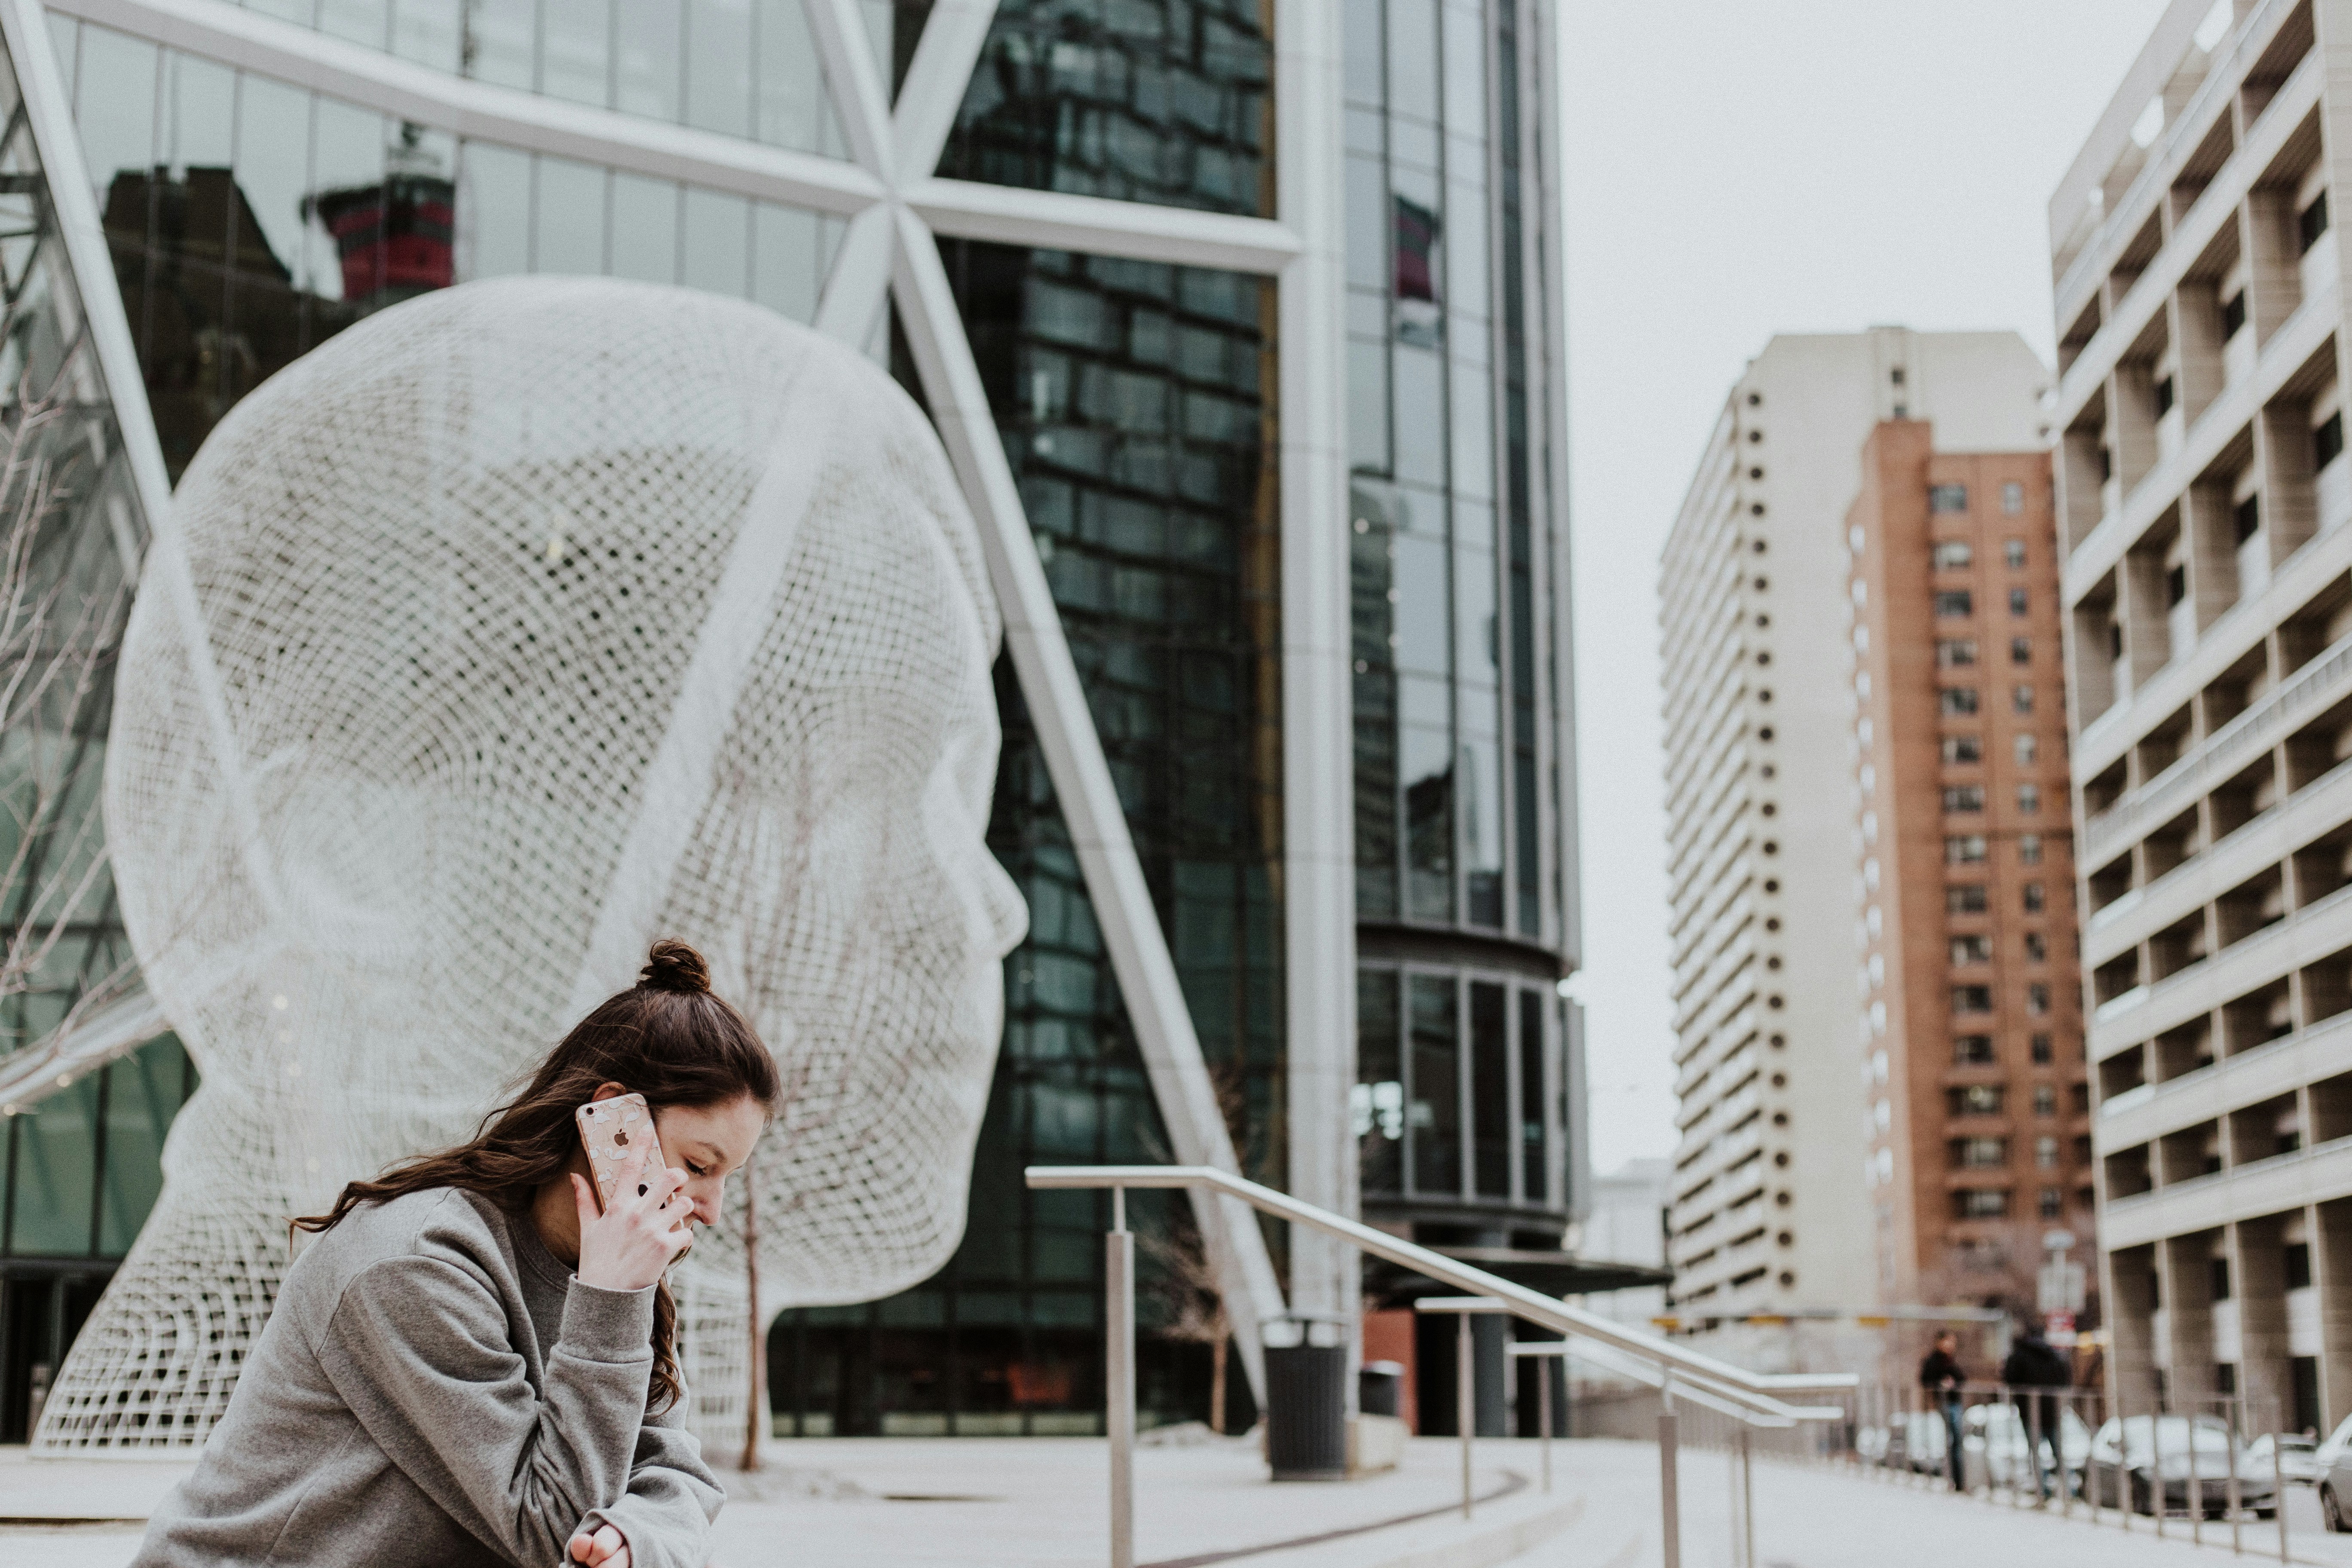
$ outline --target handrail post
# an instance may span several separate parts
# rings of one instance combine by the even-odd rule
[[[2282,1452],[2285,1433],[2282,1431],[2273,1436],[2273,1459],[2274,1479],[2273,1488],[2274,1515],[2278,1525],[2279,1543],[2279,1561],[2284,1564],[2291,1563],[2288,1520],[2286,1504],[2287,1500],[2284,1470],[2277,1465],[2277,1456]]]
[[[1753,1510],[1752,1461],[1752,1426],[1743,1422],[1738,1426],[1738,1459],[1741,1495],[1740,1516],[1742,1536],[1741,1568],[1756,1568],[1755,1531]]]
[[[2239,1433],[2242,1415],[2238,1398],[2231,1395],[2225,1404],[2228,1441],[2226,1451],[2229,1462],[2226,1500],[2231,1524],[2232,1555],[2242,1554],[2242,1496],[2238,1466]],[[2274,1469],[2278,1454],[2274,1444]]]
[[[1474,1361],[1471,1329],[1471,1314],[1465,1311],[1457,1316],[1457,1418],[1460,1436],[1463,1494],[1462,1510],[1465,1521],[1472,1520],[1474,1504],[1473,1478],[1473,1444],[1475,1423]]]
[[[1538,1378],[1538,1409],[1540,1428],[1542,1490],[1550,1494],[1553,1486],[1552,1467],[1553,1420],[1550,1379],[1551,1367],[1548,1360],[1538,1358],[1536,1363]],[[1565,1358],[1560,1362],[1565,1384]]]
[[[1107,1337],[1107,1427],[1109,1443],[1111,1568],[1135,1568],[1133,1502],[1133,1456],[1136,1418],[1134,1352],[1134,1269],[1133,1234],[1127,1229],[1123,1186],[1112,1185],[1112,1228],[1106,1237]]]
[[[1661,1410],[1658,1419],[1661,1473],[1662,1531],[1662,1568],[1681,1568],[1676,1466],[1676,1417],[1673,1401],[1673,1370],[1670,1365],[1663,1368],[1664,1376],[1660,1390]]]

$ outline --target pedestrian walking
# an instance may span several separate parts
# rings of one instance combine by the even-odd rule
[[[2001,1368],[2001,1381],[2014,1390],[2059,1390],[2073,1385],[2071,1359],[2047,1342],[2038,1322],[2023,1321]],[[2040,1392],[2017,1401],[2017,1409],[2025,1425],[2025,1444],[2030,1463],[2035,1470],[2041,1499],[2046,1502],[2052,1494],[2051,1474],[2054,1471],[2062,1487],[2068,1481],[2059,1427],[2061,1399],[2055,1392]],[[2053,1458],[2049,1470],[2042,1468],[2042,1449],[2046,1444]]]
[[[683,942],[656,942],[637,984],[590,1012],[470,1142],[397,1164],[377,1180],[350,1183],[327,1213],[293,1222],[314,1237],[287,1273],[273,1311],[194,1473],[156,1510],[133,1568],[179,1568],[268,1561],[341,1568],[401,1563],[585,1565],[589,1568],[706,1568],[710,1527],[725,1495],[683,1422],[668,1268],[719,1214],[726,1179],[748,1160],[781,1093],[772,1057],[739,1012],[710,991],[703,958]],[[601,1181],[593,1176],[582,1127],[603,1131]]]
[[[1937,1333],[1930,1352],[1921,1363],[1918,1379],[1941,1419],[1945,1430],[1948,1466],[1952,1487],[1957,1491],[1966,1492],[1963,1444],[1962,1390],[1967,1380],[1965,1372],[1957,1357],[1958,1337],[1949,1330]]]

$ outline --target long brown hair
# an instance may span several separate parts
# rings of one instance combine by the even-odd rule
[[[681,941],[655,942],[637,984],[594,1008],[556,1046],[517,1097],[488,1114],[471,1142],[394,1165],[375,1180],[348,1183],[328,1213],[294,1219],[292,1226],[313,1233],[330,1230],[360,1204],[384,1202],[418,1190],[449,1186],[483,1194],[511,1215],[525,1214],[541,1185],[562,1178],[580,1142],[573,1113],[607,1080],[644,1095],[651,1108],[721,1106],[747,1094],[772,1110],[780,1093],[780,1079],[767,1047],[737,1009],[709,991],[708,967],[698,952]],[[649,1412],[672,1405],[681,1394],[675,1352],[676,1307],[666,1279],[656,1286]]]

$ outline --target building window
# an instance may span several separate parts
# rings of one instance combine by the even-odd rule
[[[2244,289],[2240,289],[2221,306],[2221,323],[2222,336],[2225,342],[2244,327],[2247,315]]]
[[[1953,966],[1989,963],[1992,958],[1990,936],[1982,934],[1956,935],[1949,939],[1949,960]]]
[[[2025,616],[2028,613],[2029,601],[2027,589],[2021,587],[2010,589],[2008,595],[2009,609],[2011,616],[2017,617]]]
[[[2057,1096],[2055,1087],[2048,1084],[2039,1084],[2034,1087],[2032,1099],[2033,1115],[2042,1118],[2052,1118],[2057,1115]]]
[[[1942,791],[1943,810],[1947,813],[1981,813],[1984,809],[1984,795],[1982,785],[1945,786]]]
[[[2340,410],[2332,414],[2314,430],[2315,469],[2325,468],[2342,454],[2345,446],[2343,416]]]
[[[2329,222],[2327,193],[2323,189],[2297,216],[2300,253],[2306,254],[2327,230]]]
[[[1972,615],[1972,596],[1969,590],[1943,590],[1934,594],[1934,615],[1939,618],[1964,618]]]
[[[2063,1194],[2060,1189],[2043,1186],[2039,1192],[2039,1215],[2044,1219],[2056,1219],[2063,1215]]]
[[[1973,554],[1971,545],[1967,541],[1950,540],[1935,542],[1931,558],[1933,570],[1954,570],[1966,569],[1972,565]]]
[[[2013,739],[2013,751],[2016,763],[2021,766],[2033,766],[2037,761],[2038,744],[2036,736],[2029,732],[2017,734]]]
[[[2038,881],[2025,884],[2021,895],[2024,913],[2040,913],[2044,911],[2046,903],[2045,885]]]
[[[1992,1011],[1992,990],[1989,985],[1974,984],[1950,987],[1951,1012],[1956,1016],[1990,1015]]]
[[[1968,492],[1965,484],[1947,484],[1930,485],[1928,493],[1930,512],[1943,514],[1964,512],[1968,507]]]
[[[2032,641],[2030,637],[2019,637],[2011,638],[2010,650],[2012,665],[2029,665],[2032,660]]]
[[[1982,835],[1958,835],[1945,837],[1945,860],[1948,865],[1978,864],[1987,859],[1987,838]]]
[[[1948,735],[1941,740],[1942,761],[1948,765],[1971,764],[1981,762],[1980,739],[1975,735]]]
[[[2023,512],[2025,490],[2021,481],[2005,481],[2001,487],[2001,510],[2005,515],[2015,516]],[[2024,545],[2022,540],[2011,540],[2008,544],[2009,565],[2016,567],[2023,565]]]
[[[2007,1139],[1996,1137],[1978,1137],[1954,1140],[1952,1145],[1952,1163],[1960,1168],[1977,1169],[1998,1168],[2008,1163]]]
[[[2056,1136],[2042,1135],[2035,1139],[2035,1165],[2042,1169],[2056,1169],[2060,1163],[2060,1141]]]
[[[2174,407],[2175,397],[2174,380],[2169,374],[2156,382],[2152,389],[2155,416],[2160,419]]]
[[[2039,786],[2032,783],[2017,785],[2017,808],[2021,814],[2038,814],[2041,805]]]
[[[1954,1062],[1956,1066],[1994,1066],[1996,1059],[1992,1037],[1987,1035],[1974,1034],[1957,1037],[1954,1043]],[[2001,1090],[1998,1086],[1977,1086],[1986,1089],[1993,1098],[1992,1109],[1998,1110]],[[1974,1090],[1956,1090],[1952,1091],[1955,1096]]]
[[[2228,1258],[2213,1257],[2209,1259],[2209,1293],[2212,1300],[2219,1301],[2232,1300],[2233,1290]]]
[[[2020,715],[2032,714],[2034,702],[2033,688],[2030,685],[2021,684],[2012,689],[2012,708],[2014,712]]]
[[[2166,595],[2168,608],[2179,605],[2186,597],[2187,593],[2185,563],[2175,564],[2168,570],[2166,576]]]
[[[1979,1084],[1953,1088],[1948,1091],[1948,1112],[1952,1118],[2000,1115],[2003,1107],[2005,1091],[2002,1086]],[[1966,1040],[1982,1041],[1987,1048],[1981,1058],[1967,1058],[1961,1065],[1989,1065],[1991,1060],[1989,1037],[1965,1037]]]
[[[1947,914],[1969,914],[1985,912],[1988,908],[1988,889],[1984,884],[1959,884],[1947,887]]]
[[[2028,985],[2026,1000],[2028,1015],[2035,1016],[2045,1016],[2050,1011],[2050,988],[2047,984],[2037,982]]]
[[[1938,639],[1936,645],[1937,668],[1949,668],[1974,666],[1978,661],[1978,646],[1974,639]]]
[[[2031,1060],[2037,1065],[2051,1065],[2054,1057],[2053,1037],[2048,1033],[2032,1035],[2030,1046]]]
[[[2021,834],[2017,840],[2020,863],[2027,865],[2035,865],[2041,863],[2042,857],[2042,837],[2037,834]]]
[[[1955,1216],[1963,1219],[1987,1219],[2007,1217],[2010,1208],[2010,1194],[2007,1189],[1965,1189],[1954,1194]]]
[[[2233,511],[2234,535],[2237,544],[2243,546],[2262,527],[2259,493],[2249,495],[2238,502]]]
[[[2290,1290],[2309,1288],[2313,1282],[2310,1248],[2307,1243],[2290,1243],[2284,1249],[2283,1277],[2284,1289]]]
[[[1940,712],[1947,717],[1975,715],[1979,710],[1979,694],[1975,688],[1944,688],[1939,694]]]
[[[2045,936],[2040,931],[2029,931],[2024,935],[2023,943],[2025,955],[2029,963],[2040,963],[2047,962],[2047,948]]]

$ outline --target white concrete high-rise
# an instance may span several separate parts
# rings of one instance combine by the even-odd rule
[[[1883,326],[1855,334],[1775,336],[1730,389],[1668,542],[1661,574],[1668,874],[1680,1138],[1670,1192],[1670,1259],[1677,1272],[1672,1307],[1686,1331],[1717,1328],[1753,1316],[1849,1311],[1876,1300],[1871,1209],[1864,1184],[1865,1097],[1859,1083],[1874,1003],[1856,958],[1861,827],[1845,515],[1860,487],[1862,443],[1882,419],[1933,420],[1939,451],[2015,450],[2044,440],[2037,405],[2049,374],[2014,333],[1924,333]]]

